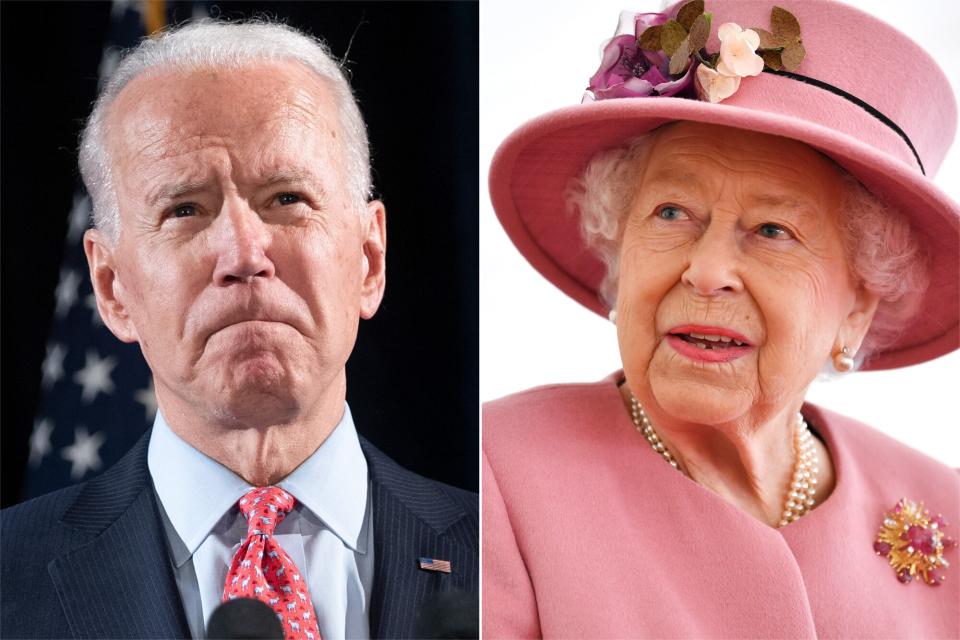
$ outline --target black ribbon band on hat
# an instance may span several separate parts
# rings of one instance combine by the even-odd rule
[[[826,90],[847,100],[859,106],[890,128],[904,140],[913,154],[923,175],[926,175],[924,167],[919,155],[906,133],[890,119],[874,107],[853,95],[839,88],[814,78],[787,71],[764,68],[763,72],[790,78]]]

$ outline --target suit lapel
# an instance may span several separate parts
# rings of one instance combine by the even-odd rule
[[[94,535],[93,540],[60,556],[47,566],[58,593],[66,616],[76,637],[183,638],[190,636],[170,562],[147,466],[146,456],[149,431],[118,464],[103,475],[89,482],[63,518],[63,524]]]
[[[401,468],[361,438],[361,443],[370,468],[375,560],[374,582],[370,608],[370,631],[373,638],[404,638],[413,636],[420,607],[434,594],[457,589],[472,591],[476,589],[478,559],[475,545],[465,544],[465,539],[476,538],[477,522],[471,522],[463,508],[437,489],[438,485]],[[419,569],[420,557],[450,560],[452,569],[450,574]]]

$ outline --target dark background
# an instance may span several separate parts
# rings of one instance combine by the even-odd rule
[[[478,484],[478,317],[477,312],[478,114],[478,3],[433,3],[287,3],[215,2],[214,6],[227,18],[271,15],[325,39],[336,57],[342,57],[356,32],[349,54],[351,81],[369,129],[376,193],[386,202],[388,215],[388,274],[385,300],[374,320],[361,322],[359,338],[348,366],[348,399],[359,431],[404,466],[431,477],[476,491]],[[0,311],[2,475],[2,506],[20,501],[30,436],[40,396],[40,378],[72,199],[79,177],[76,162],[77,136],[96,93],[98,64],[109,25],[110,3],[4,2],[0,8],[0,79],[2,191],[0,197],[0,259],[2,274]],[[177,18],[189,18],[189,6]]]

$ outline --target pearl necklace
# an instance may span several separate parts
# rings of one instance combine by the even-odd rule
[[[812,509],[815,503],[814,497],[818,483],[819,463],[812,436],[802,415],[798,413],[793,445],[795,454],[794,473],[784,501],[784,510],[778,526],[782,527],[800,518]],[[631,394],[630,398],[632,422],[657,453],[675,469],[688,476],[679,466],[678,462],[662,441],[636,398]]]

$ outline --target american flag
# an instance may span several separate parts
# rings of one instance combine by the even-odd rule
[[[435,571],[446,573],[451,573],[451,565],[450,561],[424,557],[421,557],[419,563],[419,567],[424,570]]]
[[[55,292],[56,303],[42,369],[42,393],[30,440],[29,458],[23,492],[25,500],[87,479],[109,467],[129,449],[153,422],[156,406],[152,378],[138,346],[119,342],[102,323],[97,310],[81,239],[91,220],[91,205],[89,197],[79,185],[73,199],[58,285]],[[104,47],[99,69],[100,86],[116,68],[123,50],[135,46],[143,36],[163,27],[169,18],[178,19],[208,14],[210,4],[203,2],[169,5],[162,0],[113,0],[108,38]]]

